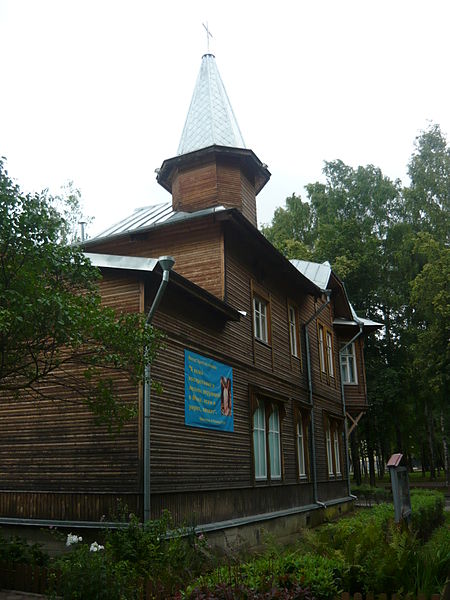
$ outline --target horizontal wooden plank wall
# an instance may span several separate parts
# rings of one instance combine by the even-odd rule
[[[138,459],[138,419],[128,422],[119,435],[109,433],[106,427],[95,424],[93,416],[87,408],[78,402],[72,391],[46,385],[50,399],[31,400],[23,396],[9,399],[3,397],[0,406],[0,516],[36,518],[98,519],[111,509],[120,495],[132,493],[131,506],[137,507],[140,479]],[[139,312],[141,295],[140,283],[133,277],[125,277],[113,272],[100,283],[104,303],[121,311]],[[112,373],[116,387],[124,401],[136,404],[138,399],[138,388],[130,384],[124,375]]]
[[[349,412],[357,414],[362,410],[367,409],[367,401],[366,384],[364,362],[364,338],[360,337],[355,340],[356,365],[357,367],[357,384],[348,384],[344,386],[345,399],[346,403],[346,407]],[[344,342],[349,341],[349,339],[340,340]]]
[[[202,166],[196,165],[192,167],[178,170],[173,179],[172,190],[173,204],[174,210],[180,211],[193,212],[212,206],[219,206],[217,172],[215,159]]]
[[[142,496],[136,492],[124,493],[114,492],[114,493],[82,492],[16,491],[0,490],[0,517],[26,519],[81,521],[92,521],[96,522],[121,520],[124,513],[127,517],[131,512],[139,516],[142,512]]]
[[[152,231],[151,234],[143,234],[136,236],[125,236],[118,240],[104,241],[90,247],[90,251],[118,255],[140,256],[157,258],[163,255],[172,255],[175,260],[174,270],[185,277],[216,296],[222,299],[224,294],[224,262],[223,241],[220,224],[216,222],[213,216],[209,218],[166,227]]]

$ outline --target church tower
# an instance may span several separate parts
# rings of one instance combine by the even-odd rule
[[[208,53],[203,56],[199,73],[179,145],[177,156],[164,161],[157,176],[157,182],[172,194],[172,202],[174,211],[193,212],[216,206],[238,209],[255,227],[257,226],[256,205],[256,196],[271,177],[267,168],[251,150],[247,149],[218,70],[214,55]]]

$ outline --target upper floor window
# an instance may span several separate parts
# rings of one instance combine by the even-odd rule
[[[290,348],[292,356],[299,357],[299,336],[298,325],[297,312],[294,306],[288,305],[289,326],[289,330]]]
[[[330,331],[326,331],[326,338],[327,360],[327,366],[328,374],[330,377],[334,377],[333,351],[333,339],[332,335]]]
[[[320,371],[330,377],[334,378],[334,363],[333,340],[333,335],[331,331],[319,323],[318,326],[318,337],[319,355]]]
[[[355,346],[354,341],[351,345],[345,347],[340,353],[341,376],[344,384],[354,384],[358,383],[357,378]]]
[[[254,294],[253,301],[254,332],[255,338],[263,342],[269,343],[268,326],[268,302],[264,299]]]
[[[319,324],[318,327],[318,334],[319,352],[320,368],[323,373],[326,373],[326,369],[325,348],[325,343],[324,339],[325,333],[324,328],[323,326]]]

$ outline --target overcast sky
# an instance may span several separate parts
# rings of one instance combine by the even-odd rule
[[[86,213],[96,218],[89,232],[91,236],[141,206],[170,200],[170,195],[156,183],[154,170],[166,159],[175,155],[203,54],[206,50],[206,35],[201,23],[208,21],[213,37],[211,47],[246,144],[269,168],[273,177],[258,197],[258,222],[268,223],[274,211],[293,191],[305,197],[303,185],[322,179],[323,161],[339,158],[352,166],[374,164],[390,177],[406,180],[406,167],[416,135],[431,121],[439,123],[446,134],[450,135],[450,3],[446,0],[276,0],[177,1],[25,0],[0,0],[0,155],[7,157],[9,174],[28,192],[49,187],[55,194],[68,179],[81,189]]]

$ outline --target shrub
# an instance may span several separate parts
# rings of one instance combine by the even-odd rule
[[[425,490],[411,490],[412,520],[412,528],[422,540],[426,540],[437,526],[443,523],[444,519],[444,508],[445,502],[443,494],[437,491]]]
[[[284,590],[299,589],[306,593],[305,588],[309,589],[312,596],[319,599],[326,599],[332,597],[341,591],[338,574],[341,568],[341,562],[317,555],[296,550],[279,555],[269,554],[235,565],[226,564],[218,568],[212,573],[201,577],[187,589],[187,598],[199,598],[203,596],[191,596],[195,592],[219,589],[238,589],[240,585],[245,589],[257,590],[260,594],[270,594],[274,590]],[[278,596],[265,596],[261,595],[254,598],[277,598]]]
[[[6,538],[0,536],[0,561],[11,563],[17,563],[41,566],[47,565],[49,561],[49,555],[42,550],[42,545],[36,543],[32,544],[28,544],[27,541],[17,536],[13,536]]]
[[[218,584],[210,588],[206,586],[193,589],[187,598],[190,600],[235,600],[238,598],[244,600],[314,600],[314,597],[309,590],[304,588],[299,583],[289,588],[287,587],[281,588],[275,587],[265,592],[256,591],[247,585],[243,584],[234,585],[222,584]],[[181,599],[181,596],[176,597]]]

